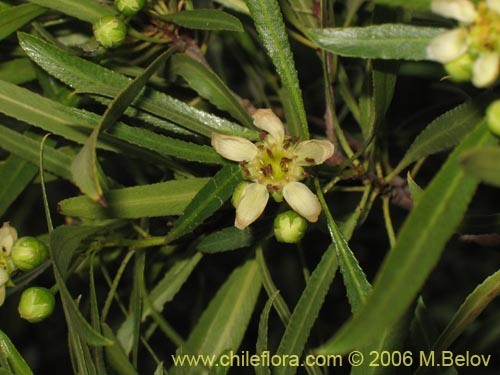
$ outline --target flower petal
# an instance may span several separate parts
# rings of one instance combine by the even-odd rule
[[[494,83],[497,79],[499,74],[500,64],[500,56],[496,53],[489,53],[485,54],[481,54],[476,60],[473,65],[472,82],[476,87],[485,87],[489,86]]]
[[[212,134],[211,145],[215,148],[216,152],[225,158],[230,160],[239,162],[244,161],[251,161],[257,154],[258,150],[256,146],[251,142],[247,139],[235,136],[225,135],[215,133]]]
[[[283,189],[283,195],[285,200],[292,208],[292,209],[311,222],[316,222],[322,209],[318,198],[307,186],[299,182],[289,182]]]
[[[5,285],[1,285],[3,286],[0,286],[0,306],[2,306],[4,304],[6,296],[6,290]]]
[[[500,14],[500,0],[487,0],[487,4],[488,8],[489,8],[495,11]]]
[[[236,209],[236,213],[235,226],[239,229],[243,229],[255,221],[262,213],[266,207],[269,196],[267,189],[264,185],[253,183],[245,187],[242,193]]]
[[[0,286],[2,286],[6,284],[9,280],[9,275],[5,268],[1,267],[0,268]]]
[[[298,157],[296,161],[299,165],[304,166],[313,165],[317,165],[321,164],[332,156],[334,151],[334,145],[330,141],[326,140],[308,140],[298,144],[293,153]]]
[[[450,62],[458,58],[466,52],[468,47],[467,30],[459,28],[446,32],[435,37],[427,47],[426,51],[427,59],[444,63]]]
[[[459,21],[467,23],[471,23],[475,20],[477,16],[477,12],[474,5],[471,1],[467,0],[433,0],[431,4],[431,10],[435,13],[448,18],[452,18]]]
[[[16,229],[14,227],[10,226],[8,222],[4,222],[2,227],[0,229],[0,249],[4,256],[9,256],[11,252],[12,248],[18,237]]]
[[[276,143],[281,144],[283,143],[285,134],[283,125],[280,119],[274,114],[272,110],[268,109],[259,109],[252,115],[254,122],[255,126],[265,131],[270,134]]]

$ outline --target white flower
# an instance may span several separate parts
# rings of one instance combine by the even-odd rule
[[[307,186],[299,182],[307,176],[303,167],[321,164],[333,155],[334,147],[332,143],[326,140],[310,140],[298,143],[296,139],[286,136],[283,125],[279,118],[269,109],[258,109],[253,116],[255,126],[265,131],[261,136],[261,141],[254,144],[246,139],[240,137],[217,134],[212,134],[212,145],[219,154],[230,160],[239,162],[243,169],[244,178],[253,182],[245,186],[235,203],[236,207],[235,227],[243,229],[255,221],[263,212],[271,194],[275,200],[280,201],[284,198],[287,203],[298,213],[311,222],[317,222],[321,209],[318,198]]]
[[[472,78],[472,83],[477,87],[485,87],[489,86],[495,82],[499,74],[500,64],[500,55],[497,53],[486,53],[480,55],[476,60],[473,65]]]
[[[15,228],[10,226],[8,222],[4,222],[3,226],[0,229],[0,248],[2,256],[10,256],[12,249],[14,244],[17,239],[17,232]]]
[[[427,52],[427,58],[431,60],[443,63],[448,63],[462,56],[467,50],[469,42],[468,39],[468,34],[466,30],[461,28],[459,29],[455,29],[436,36],[427,47],[426,54]]]
[[[477,12],[474,5],[471,1],[467,0],[433,0],[431,4],[431,10],[435,13],[445,17],[452,18],[462,22],[469,23],[473,22],[477,16]]]
[[[6,292],[6,285],[9,280],[9,275],[5,268],[1,267],[0,268],[0,306],[2,306],[5,300]]]

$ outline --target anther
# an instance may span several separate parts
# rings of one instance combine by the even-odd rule
[[[240,166],[244,167],[249,163],[245,160],[244,160],[240,162],[239,163]]]
[[[262,141],[266,138],[267,134],[266,132],[260,132],[259,135],[259,139]]]
[[[315,164],[315,159],[313,158],[307,157],[306,156],[305,161],[311,164]]]
[[[272,151],[268,148],[267,147],[266,151],[268,155],[270,158],[274,158]]]

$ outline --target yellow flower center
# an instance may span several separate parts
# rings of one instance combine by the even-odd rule
[[[489,8],[485,2],[483,2],[478,5],[478,15],[476,21],[469,26],[470,46],[470,52],[477,54],[485,52],[498,52],[500,49],[500,14],[496,11]]]

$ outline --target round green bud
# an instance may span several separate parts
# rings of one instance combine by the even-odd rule
[[[49,289],[41,287],[30,287],[22,293],[18,308],[18,311],[21,317],[31,323],[36,323],[45,319],[51,315],[54,309],[55,303],[55,297]]]
[[[96,39],[100,44],[106,48],[112,48],[117,47],[123,43],[126,37],[127,33],[127,28],[124,22],[117,18],[113,16],[107,16],[98,20],[93,26],[93,32]]]
[[[274,223],[274,233],[277,241],[287,243],[295,243],[299,241],[304,235],[306,231],[307,227],[307,221],[301,216],[294,211],[290,210],[280,214],[275,218]]]
[[[486,111],[486,117],[488,125],[489,128],[491,132],[498,136],[500,136],[500,100],[497,100],[490,104]]]
[[[464,82],[472,80],[472,69],[474,61],[470,55],[466,53],[460,57],[444,65],[445,69],[450,76],[453,81],[460,82]]]
[[[145,3],[145,0],[115,0],[114,3],[115,3],[115,7],[122,13],[128,16],[131,16],[135,14],[140,11],[143,7]]]
[[[242,183],[238,184],[233,193],[231,201],[233,207],[237,208],[238,205],[242,197],[243,192],[246,187],[251,183],[248,182],[240,182]]]
[[[41,265],[49,256],[49,252],[47,247],[44,243],[33,237],[26,236],[18,239],[15,243],[11,253],[11,259],[17,268],[23,271],[30,271]]]

